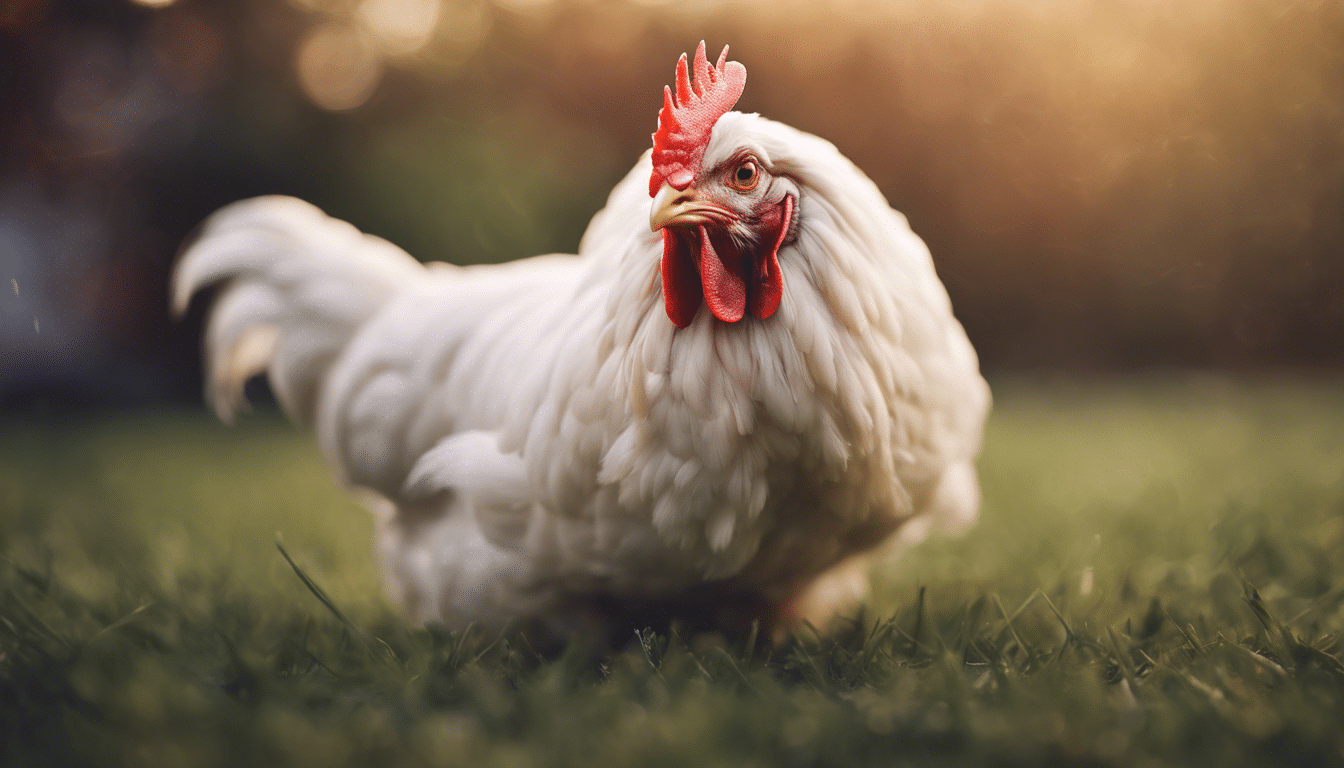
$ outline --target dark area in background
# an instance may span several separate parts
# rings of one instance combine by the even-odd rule
[[[210,211],[236,199],[269,192],[299,195],[426,258],[478,263],[574,249],[590,216],[647,145],[676,56],[705,37],[713,49],[728,41],[751,75],[741,107],[829,138],[874,179],[927,243],[987,371],[1051,369],[1100,373],[1154,367],[1337,369],[1344,360],[1344,5],[1332,2],[1028,2],[827,4],[560,2],[526,4],[444,0],[434,36],[417,52],[380,53],[377,85],[365,104],[345,111],[324,111],[296,74],[295,57],[317,28],[359,29],[361,5],[352,2],[182,0],[159,7],[67,0],[0,0],[0,411],[23,412],[199,399],[200,301],[181,323],[167,313],[166,283],[181,242]]]

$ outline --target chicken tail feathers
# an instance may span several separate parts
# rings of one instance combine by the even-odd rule
[[[206,397],[222,421],[231,422],[236,413],[247,406],[242,390],[247,380],[264,371],[279,402],[291,419],[302,424],[311,424],[324,375],[360,326],[407,284],[424,275],[425,268],[403,250],[380,238],[362,233],[348,223],[330,217],[312,205],[291,197],[267,196],[236,202],[213,214],[179,260],[172,279],[172,309],[176,315],[185,311],[193,295],[211,284],[222,283],[222,290],[208,317],[205,343]]]

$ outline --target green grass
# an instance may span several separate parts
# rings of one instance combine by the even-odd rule
[[[383,600],[371,550],[372,521],[333,481],[310,441],[272,416],[254,416],[230,430],[195,412],[154,412],[52,424],[4,423],[0,435],[0,764],[223,765],[1042,765],[1344,764],[1344,428],[1344,385],[1181,380],[1088,386],[1020,382],[1001,384],[981,466],[986,501],[980,524],[961,538],[936,538],[877,568],[875,594],[863,621],[827,640],[803,633],[778,648],[752,652],[711,637],[641,634],[619,653],[600,656],[578,647],[544,660],[516,636],[456,635],[405,623]],[[310,588],[277,548],[277,539],[317,590]]]

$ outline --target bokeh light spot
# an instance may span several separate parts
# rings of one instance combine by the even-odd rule
[[[468,0],[445,5],[439,22],[434,44],[431,48],[432,60],[444,70],[451,70],[460,66],[480,48],[490,29],[491,17],[488,8],[479,0]]]
[[[374,92],[382,75],[383,65],[376,47],[366,34],[350,26],[332,23],[319,26],[310,32],[297,51],[295,64],[300,83],[306,95],[317,105],[327,110],[338,111],[354,109],[365,103]]]
[[[360,18],[378,39],[384,50],[393,54],[408,54],[420,49],[431,37],[439,19],[441,6],[439,0],[364,0],[358,12]]]
[[[535,14],[547,10],[553,4],[551,0],[494,0],[495,4],[500,7],[522,14]]]

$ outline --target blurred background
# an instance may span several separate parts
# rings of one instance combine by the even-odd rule
[[[199,402],[200,301],[183,322],[167,315],[166,281],[179,246],[208,212],[235,199],[266,193],[296,194],[427,259],[482,263],[574,248],[588,220],[647,146],[676,57],[704,38],[714,51],[727,42],[751,75],[740,106],[828,138],[871,176],[927,243],[988,374],[1053,370],[1086,375],[1160,368],[1329,373],[1344,365],[1344,4],[1331,0],[864,0],[734,0],[0,0],[0,412],[37,414],[172,401]]]

